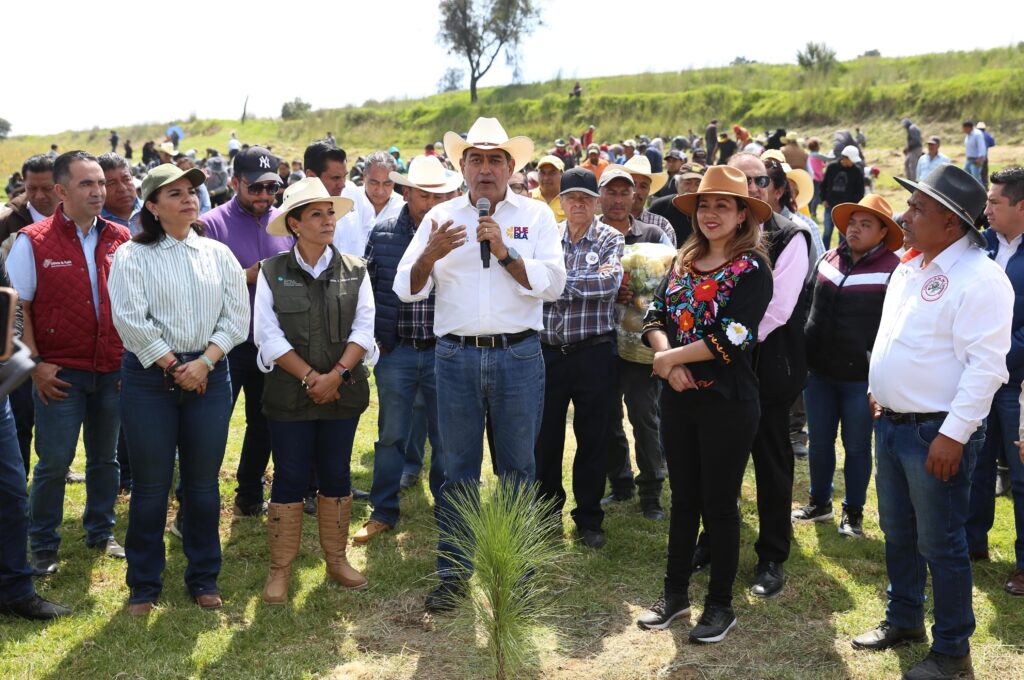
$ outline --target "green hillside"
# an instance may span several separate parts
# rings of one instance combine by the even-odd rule
[[[587,124],[596,124],[598,140],[617,140],[643,133],[665,137],[691,129],[700,132],[709,118],[717,117],[723,125],[738,123],[759,129],[783,126],[809,134],[858,125],[870,131],[873,145],[901,146],[898,118],[907,114],[926,123],[933,132],[948,133],[958,130],[962,118],[982,118],[1002,134],[1002,143],[1014,143],[1024,120],[1024,42],[1015,46],[968,52],[950,52],[900,58],[864,57],[841,63],[827,75],[802,70],[799,66],[758,64],[662,73],[582,79],[583,98],[570,101],[566,95],[573,81],[558,79],[544,83],[482,88],[478,105],[470,105],[467,92],[446,93],[415,100],[369,101],[360,106],[314,111],[301,120],[258,119],[245,122],[218,120],[178,121],[187,132],[184,148],[224,147],[232,129],[246,142],[270,144],[283,156],[297,156],[308,141],[332,130],[341,145],[356,153],[397,144],[407,157],[420,152],[426,142],[438,140],[447,129],[466,130],[478,114],[498,116],[512,134],[525,134],[547,145],[555,138],[581,132]],[[0,171],[11,173],[28,154],[45,150],[54,141],[63,149],[80,148],[100,152],[106,147],[107,127],[86,131],[70,131],[52,135],[19,137],[0,142]],[[121,139],[131,138],[138,152],[146,139],[159,139],[169,122],[119,128]]]

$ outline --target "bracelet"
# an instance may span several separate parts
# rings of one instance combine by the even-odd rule
[[[214,370],[215,366],[211,359],[204,354],[199,356],[199,360],[203,362],[211,373]]]
[[[310,368],[308,372],[305,374],[301,380],[301,383],[304,389],[308,390],[310,386],[308,383],[308,378],[315,370],[314,368]]]

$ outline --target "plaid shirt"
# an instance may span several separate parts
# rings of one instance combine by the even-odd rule
[[[410,303],[399,302],[398,314],[396,326],[397,336],[400,339],[426,340],[434,338],[433,327],[434,319],[435,296],[432,291],[427,299]],[[375,243],[372,235],[368,241],[365,253],[365,258],[367,262],[367,269],[375,290],[377,285],[376,276],[376,260],[374,250]],[[408,211],[404,211],[405,220],[414,234],[416,227],[412,225],[408,215]],[[402,219],[401,213],[398,219]]]
[[[673,246],[679,246],[676,242],[676,234],[674,229],[668,219],[660,215],[651,212],[645,208],[636,219],[641,222],[654,225],[663,231],[669,238]]]
[[[623,254],[624,238],[616,229],[602,223],[595,217],[590,227],[578,241],[572,242],[567,224],[562,237],[562,245],[567,276],[565,287],[559,301],[544,304],[544,330],[540,333],[543,344],[558,345],[574,343],[615,330],[614,305],[623,274],[620,261]],[[602,272],[598,270],[605,265],[611,265],[611,270]]]

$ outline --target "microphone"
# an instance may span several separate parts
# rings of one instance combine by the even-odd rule
[[[480,243],[480,255],[483,268],[490,268],[491,250],[490,242],[486,240]],[[490,201],[486,198],[481,198],[476,202],[476,207],[478,211],[478,217],[483,217],[488,216],[491,206]]]

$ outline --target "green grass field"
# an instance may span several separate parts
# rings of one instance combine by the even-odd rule
[[[261,605],[259,597],[268,562],[263,519],[232,519],[233,474],[244,428],[238,407],[221,476],[223,568],[219,584],[226,604],[220,612],[201,612],[189,599],[181,582],[185,563],[180,542],[168,534],[164,594],[148,621],[126,616],[125,563],[98,556],[84,547],[80,517],[84,502],[83,485],[68,486],[60,572],[37,585],[43,595],[74,607],[75,616],[46,626],[3,617],[0,621],[0,677],[13,680],[329,678],[348,679],[417,678],[467,680],[485,677],[489,667],[484,642],[471,627],[423,615],[422,600],[432,583],[436,534],[426,482],[403,494],[401,524],[371,544],[350,550],[351,560],[368,578],[372,587],[356,594],[342,591],[326,580],[314,523],[307,518],[289,604],[280,608]],[[662,633],[641,632],[634,620],[660,593],[668,523],[644,520],[631,503],[612,509],[605,521],[609,544],[597,553],[573,545],[568,515],[559,607],[533,632],[531,664],[522,677],[563,679],[740,678],[894,678],[926,654],[926,646],[885,653],[853,652],[848,639],[877,623],[884,615],[886,575],[872,484],[866,515],[866,540],[851,541],[838,535],[833,523],[796,527],[793,554],[786,566],[789,585],[775,601],[760,601],[745,592],[752,578],[757,521],[752,470],[744,483],[741,564],[735,590],[738,627],[724,644],[700,647],[686,643],[686,621]],[[1000,497],[991,542],[993,561],[976,566],[974,603],[979,626],[972,642],[978,678],[1024,678],[1024,604],[1000,589],[1013,564],[1012,502]],[[355,484],[366,489],[371,482],[376,403],[362,417],[352,462]],[[807,463],[798,463],[795,500],[803,502],[807,488]],[[701,603],[708,576],[695,576],[690,599]],[[128,506],[123,498],[118,505],[117,537],[123,540]],[[367,504],[357,503],[352,532],[368,517]],[[574,448],[570,427],[565,480]],[[836,498],[842,497],[842,475],[838,475]],[[73,467],[84,470],[81,451]]]

